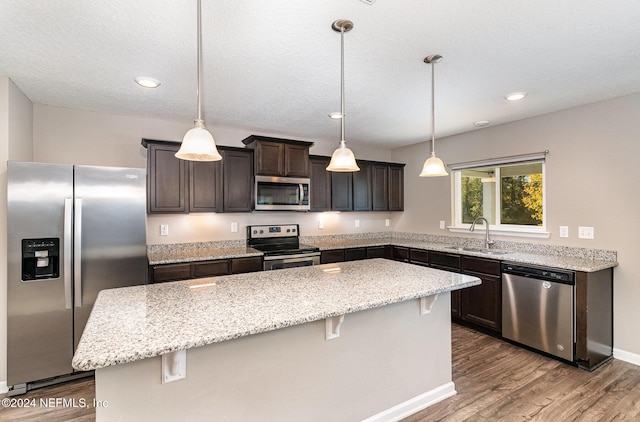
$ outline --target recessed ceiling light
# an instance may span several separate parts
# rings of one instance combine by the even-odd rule
[[[342,119],[342,113],[340,112],[333,112],[328,115],[331,119],[337,120]]]
[[[472,124],[476,127],[483,127],[488,126],[491,122],[488,120],[480,120],[475,122]]]
[[[527,96],[527,93],[525,92],[513,92],[515,93],[511,93],[504,97],[506,100],[511,101],[517,101],[521,100]]]
[[[134,78],[135,82],[139,85],[146,88],[156,88],[161,85],[160,81],[154,78],[148,77],[138,77]]]

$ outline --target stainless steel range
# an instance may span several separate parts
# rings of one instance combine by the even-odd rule
[[[294,267],[309,266],[320,264],[320,253],[319,248],[312,246],[299,243],[299,225],[295,224],[287,225],[265,225],[247,226],[247,246],[262,251],[264,255],[264,259],[263,270],[270,270]]]

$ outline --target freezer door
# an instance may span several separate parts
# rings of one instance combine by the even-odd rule
[[[7,227],[8,231],[7,262],[7,382],[9,386],[71,373],[71,361],[73,353],[73,313],[71,301],[71,279],[70,268],[72,200],[73,196],[73,166],[53,164],[9,162],[7,174]],[[57,277],[22,281],[22,256],[24,239],[58,239],[60,264]]]
[[[572,285],[503,273],[502,284],[502,333],[503,337],[573,362],[574,358],[574,286]]]
[[[75,191],[74,306],[74,351],[77,346],[93,305],[100,290],[142,284],[146,283],[147,268],[146,253],[146,181],[144,169],[111,168],[107,167],[75,166]]]

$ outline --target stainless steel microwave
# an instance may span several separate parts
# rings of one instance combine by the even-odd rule
[[[255,176],[255,210],[272,210],[305,211],[310,210],[309,190],[310,186],[310,178],[304,178],[274,177],[270,176]]]

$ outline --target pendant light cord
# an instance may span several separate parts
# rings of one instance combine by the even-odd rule
[[[431,121],[432,143],[432,148],[431,155],[435,155],[435,82],[434,84],[435,61],[432,61],[431,64],[432,69],[431,86]]]
[[[342,115],[341,124],[341,144],[345,144],[345,101],[344,96],[345,98],[344,89],[344,24],[341,28],[341,89],[341,117]]]
[[[201,74],[202,60],[202,45],[201,14],[201,0],[198,0],[197,5],[197,120],[202,122],[201,101],[201,86],[202,78]]]

